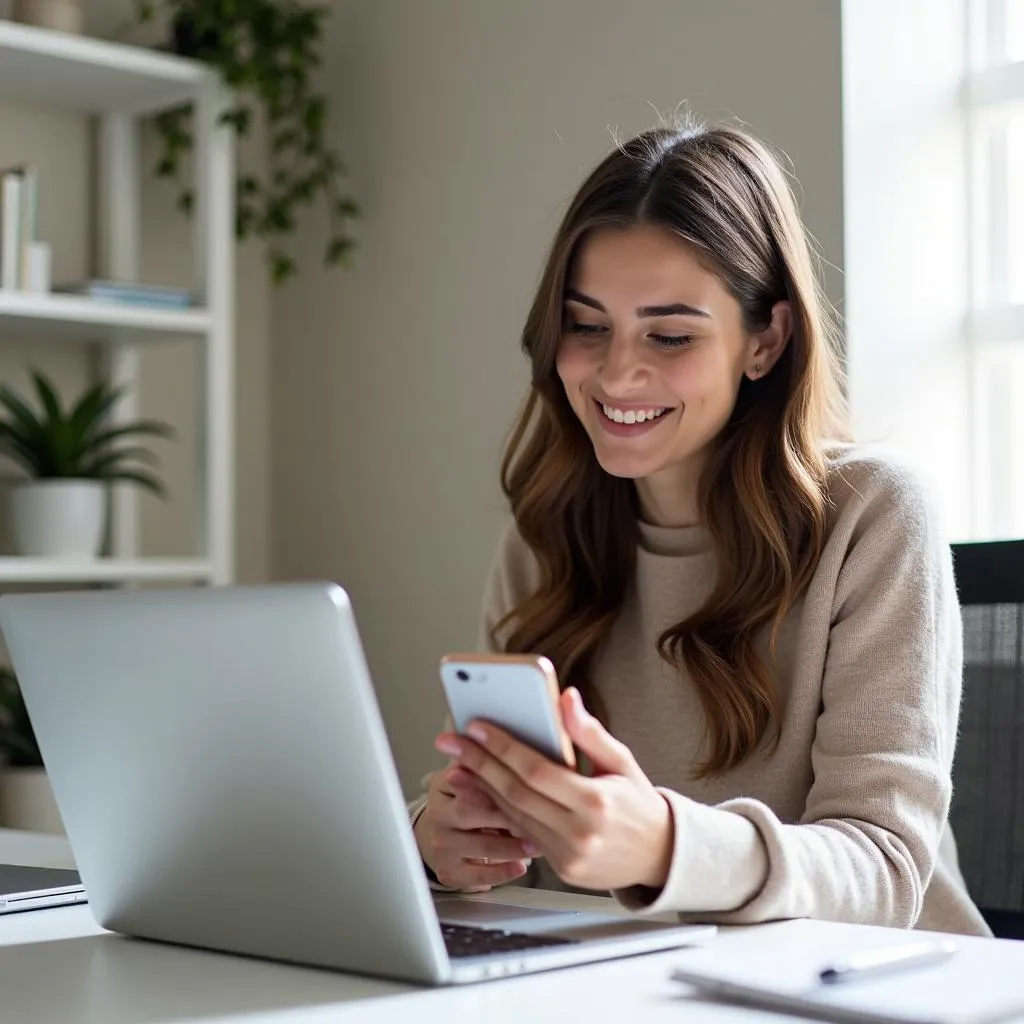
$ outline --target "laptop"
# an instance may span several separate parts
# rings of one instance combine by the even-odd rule
[[[429,985],[463,983],[686,946],[707,940],[716,929],[618,916],[531,909],[432,894],[420,859],[348,596],[332,583],[288,583],[246,586],[22,594],[0,596],[0,625],[21,687],[92,913],[101,927],[131,936]]]
[[[85,902],[86,896],[78,871],[66,869],[0,864],[0,914],[4,914]]]

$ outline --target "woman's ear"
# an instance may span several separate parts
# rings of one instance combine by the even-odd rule
[[[749,336],[747,362],[744,372],[751,380],[756,380],[766,375],[780,358],[788,343],[792,332],[792,315],[791,304],[787,301],[779,301],[772,308],[771,322],[764,329]]]

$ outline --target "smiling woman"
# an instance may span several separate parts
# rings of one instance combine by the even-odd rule
[[[772,152],[744,129],[724,127],[651,130],[615,149],[585,181],[560,225],[522,337],[533,375],[527,403],[512,433],[501,476],[513,519],[501,540],[486,588],[480,646],[493,651],[543,653],[554,663],[563,687],[561,712],[586,772],[554,765],[490,723],[439,736],[436,747],[452,759],[410,809],[421,854],[436,886],[470,890],[509,882],[610,891],[636,912],[672,910],[687,918],[737,923],[804,916],[985,934],[987,930],[959,875],[947,820],[962,668],[959,615],[949,553],[923,486],[891,456],[848,443],[833,334],[789,182]]]
[[[688,526],[698,520],[697,508],[685,506],[687,478],[695,479],[709,442],[720,434],[729,421],[744,373],[755,379],[780,355],[790,332],[789,304],[780,300],[764,330],[747,332],[740,308],[717,275],[703,268],[691,250],[680,243],[678,234],[660,225],[641,225],[631,228],[597,229],[580,244],[565,292],[565,324],[554,362],[569,403],[590,437],[598,463],[609,475],[636,480],[641,500],[652,510],[658,494],[662,500],[656,516],[662,525]],[[654,301],[659,297],[685,293],[689,301]]]

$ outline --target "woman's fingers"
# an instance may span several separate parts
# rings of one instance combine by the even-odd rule
[[[471,773],[461,768],[456,768],[451,770],[444,783],[444,791],[471,806],[483,810],[491,812],[497,811],[497,807],[487,792],[480,786]]]
[[[493,797],[495,793],[519,812],[558,831],[572,815],[572,808],[578,807],[588,781],[571,770],[555,763],[496,726],[474,722],[468,729],[473,738],[442,734],[438,747],[457,759],[458,763],[473,774],[476,782]]]
[[[526,874],[527,866],[523,861],[483,864],[463,861],[449,871],[444,868],[434,870],[439,882],[449,887],[471,892],[486,891],[493,887],[506,884]]]
[[[531,856],[524,845],[524,841],[509,835],[478,831],[460,835],[458,855],[463,858],[498,863],[527,860]]]
[[[489,809],[474,806],[459,797],[443,798],[437,809],[437,822],[447,828],[459,831],[472,831],[483,829],[509,830],[513,825],[506,815],[495,807]]]
[[[628,747],[609,733],[602,725],[598,719],[587,712],[577,688],[571,687],[562,693],[560,700],[565,727],[575,746],[586,754],[595,768],[595,774],[618,774],[633,778],[640,772]]]
[[[448,828],[467,830],[484,828],[508,830],[512,824],[465,769],[453,766],[439,773],[433,781],[428,804],[431,808],[431,816]]]
[[[566,844],[565,837],[542,822],[528,816],[510,804],[506,803],[501,795],[496,792],[490,794],[501,812],[514,819],[513,834],[522,841],[529,856],[540,856],[562,850]]]

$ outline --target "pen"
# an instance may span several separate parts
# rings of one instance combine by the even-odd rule
[[[855,954],[821,971],[819,977],[823,984],[834,984],[857,980],[888,972],[893,972],[941,962],[949,958],[957,952],[957,945],[950,940],[941,939],[907,943],[903,945],[878,949]]]

